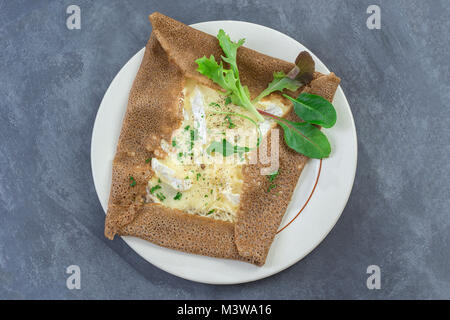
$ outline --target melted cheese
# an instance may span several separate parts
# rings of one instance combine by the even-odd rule
[[[161,141],[161,147],[168,155],[162,159],[152,159],[152,168],[155,174],[148,184],[148,198],[152,201],[171,208],[175,208],[190,213],[227,221],[235,221],[243,185],[242,167],[248,160],[248,152],[237,153],[224,157],[220,152],[208,153],[207,149],[212,143],[221,141],[225,139],[234,146],[247,147],[251,150],[257,147],[258,130],[252,122],[244,118],[226,113],[238,113],[251,118],[251,114],[243,108],[230,103],[226,104],[224,95],[217,91],[187,79],[184,91],[183,121],[181,126],[172,133],[172,141]],[[257,107],[278,116],[285,114],[290,108],[277,99],[273,98],[257,104]],[[275,124],[271,119],[260,123],[260,130],[264,136]]]

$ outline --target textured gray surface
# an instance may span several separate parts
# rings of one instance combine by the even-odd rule
[[[382,9],[382,29],[371,31],[366,26],[366,9],[373,1],[84,1],[5,1],[0,1],[0,84],[0,298],[248,298],[255,299],[278,298],[450,298],[449,139],[450,14],[448,1],[375,1]],[[94,189],[90,164],[90,140],[95,116],[102,97],[113,78],[127,60],[145,44],[151,31],[147,17],[152,11],[159,11],[188,24],[202,21],[227,19],[248,21],[272,27],[300,41],[318,55],[326,65],[343,79],[342,85],[352,108],[358,130],[359,146],[358,169],[352,195],[340,220],[322,244],[303,260],[287,270],[264,280],[236,286],[214,286],[194,283],[170,275],[145,262],[120,239],[109,241],[103,237],[104,215]],[[82,30],[68,30],[65,24],[66,8],[70,3],[81,6]],[[380,265],[382,274],[382,290],[367,290],[366,285],[366,267],[372,264]],[[80,265],[82,273],[81,290],[67,290],[65,268],[72,264]]]

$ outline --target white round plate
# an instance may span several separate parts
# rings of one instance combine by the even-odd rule
[[[339,86],[333,103],[337,111],[338,119],[334,128],[324,130],[330,141],[332,148],[332,152],[329,158],[323,160],[320,177],[311,199],[299,216],[292,221],[306,202],[313,189],[319,170],[320,160],[310,160],[304,169],[281,225],[280,229],[291,221],[293,222],[275,237],[264,266],[258,267],[244,262],[200,256],[164,248],[135,237],[123,237],[124,241],[143,258],[157,267],[177,276],[194,281],[213,284],[234,284],[252,281],[267,277],[283,270],[297,262],[309,253],[321,242],[334,226],[345,207],[353,185],[357,161],[357,140],[353,116],[343,91]],[[101,205],[106,213],[111,181],[112,164],[123,119],[127,105],[128,95],[144,54],[143,48],[129,60],[112,81],[100,105],[94,125],[91,146],[91,161],[94,183]],[[246,38],[245,46],[274,57],[293,62],[299,52],[307,49],[297,41],[275,30],[259,25],[238,21],[212,21],[191,25],[195,28],[215,36],[220,28],[224,29],[234,41],[241,38]],[[310,52],[315,61],[317,71],[327,74],[329,70],[317,57]]]

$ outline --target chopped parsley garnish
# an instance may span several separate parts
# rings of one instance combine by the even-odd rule
[[[277,187],[277,185],[276,184],[272,184],[273,181],[275,180],[279,173],[279,171],[277,171],[272,174],[267,176],[269,180],[270,183],[271,181],[271,184],[269,186],[267,191],[269,194],[271,190]]]
[[[159,192],[161,193],[157,193],[156,197],[157,195],[157,197],[161,202],[165,200],[166,198],[163,193]]]
[[[231,103],[232,101],[231,97],[228,96],[225,100],[225,105],[227,105]]]
[[[152,158],[148,158],[144,161],[147,163],[149,163],[150,162]]]
[[[172,142],[172,146],[175,147],[176,145],[177,144],[175,139],[173,139]]]
[[[227,119],[228,123],[228,128],[230,128],[231,129],[236,127],[236,126],[232,121],[230,115],[227,115],[225,118],[226,121]]]
[[[222,107],[217,103],[216,102],[212,102],[208,105],[210,106],[214,106],[220,108]]]
[[[182,193],[181,192],[177,192],[176,196],[172,199],[176,200],[180,200],[182,196]]]
[[[158,179],[158,183],[161,183],[161,179],[159,177]]]
[[[194,141],[198,139],[198,130],[196,129],[194,130],[190,130],[190,149],[188,150],[192,150],[194,146]]]
[[[188,131],[190,129],[190,125],[188,125],[183,129],[186,131]]]
[[[134,187],[135,186],[137,182],[135,181],[134,177],[130,176],[129,179],[131,183],[130,184],[131,187]]]
[[[198,182],[200,175],[201,177],[201,173],[197,173],[196,178]]]
[[[279,171],[276,171],[276,172],[270,175],[268,175],[268,178],[270,182],[273,182],[278,175],[279,173]]]
[[[210,210],[207,214],[208,215],[209,215],[215,212],[215,209]]]
[[[162,188],[161,187],[160,185],[156,185],[150,189],[150,193],[153,194],[154,192],[155,191]]]
[[[190,133],[191,140],[197,140],[199,135],[198,132],[198,131],[196,128],[195,130],[191,130]]]
[[[234,128],[236,125],[231,121],[231,117],[229,116],[237,116],[247,120],[253,123],[255,126],[258,132],[258,139],[256,147],[258,147],[260,144],[262,137],[262,133],[258,123],[251,118],[243,114],[232,112],[220,112],[218,111],[214,113],[221,114],[222,114],[226,115],[225,120],[228,120],[229,128]],[[222,132],[223,135],[226,135],[225,132]]]

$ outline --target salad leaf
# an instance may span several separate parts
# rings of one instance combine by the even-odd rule
[[[288,146],[297,152],[303,154],[308,157],[320,159],[323,158],[328,157],[331,152],[331,147],[327,138],[318,128],[311,124],[304,122],[293,122],[283,119],[283,121],[277,121],[283,128],[285,141]]]
[[[286,144],[295,151],[311,158],[321,158],[328,157],[331,152],[330,144],[326,136],[314,125],[319,125],[329,129],[336,123],[336,112],[331,103],[319,96],[307,93],[300,94],[296,99],[283,95],[294,103],[294,112],[306,122],[293,122],[255,108],[253,104],[273,92],[286,90],[295,91],[312,81],[315,68],[314,60],[307,51],[300,52],[295,61],[295,66],[287,75],[283,72],[274,72],[273,81],[251,102],[248,86],[243,86],[240,81],[237,63],[237,49],[244,44],[244,38],[234,43],[230,38],[221,28],[217,36],[220,45],[224,53],[219,64],[212,54],[209,58],[205,56],[194,61],[199,65],[197,71],[206,76],[225,90],[224,94],[227,96],[225,104],[233,103],[247,109],[258,122],[264,121],[262,115],[273,118],[283,129]],[[230,144],[227,139],[220,141],[214,141],[206,150],[208,154],[219,152],[224,156],[228,156],[232,154],[248,152],[250,148]],[[257,122],[247,117],[258,127],[259,135],[261,135]],[[230,69],[224,68],[223,61],[229,65]],[[230,129],[233,123],[228,117]]]
[[[315,63],[313,59],[310,54],[306,51],[300,52],[295,61],[295,67],[289,72],[288,77],[293,78],[305,85],[310,83],[313,79],[313,74],[315,71]]]
[[[264,97],[276,91],[282,91],[285,89],[292,91],[295,91],[303,85],[305,85],[312,81],[315,68],[315,64],[312,58],[308,52],[302,50],[297,57],[295,62],[295,66],[287,75],[283,72],[275,72],[273,75],[273,80],[264,91],[263,91],[251,102],[256,103]]]
[[[225,32],[221,28],[217,36],[225,56],[220,57],[230,65],[231,69],[225,69],[221,61],[219,66],[212,54],[209,59],[205,56],[196,60],[198,67],[197,71],[206,76],[227,91],[225,94],[229,96],[234,104],[238,105],[245,108],[254,116],[257,121],[264,121],[264,119],[258,112],[250,100],[249,89],[241,84],[236,60],[238,47],[244,44],[245,39],[240,39],[237,43],[233,42]]]
[[[288,77],[286,75],[284,72],[275,72],[273,75],[273,82],[269,83],[268,87],[259,94],[252,102],[255,103],[262,99],[264,97],[276,91],[282,91],[285,89],[287,89],[291,91],[295,91],[299,88],[301,84],[299,82]]]
[[[216,62],[215,57],[211,54],[210,58],[204,57],[200,58],[195,61],[198,65],[197,71],[206,76],[219,85],[223,88],[231,92],[234,90],[237,90],[234,77],[231,70],[227,70],[223,68],[223,64],[221,61],[220,65]]]
[[[226,57],[222,56],[221,58],[231,66],[234,74],[239,80],[239,74],[237,64],[237,49],[245,43],[245,39],[241,39],[236,43],[232,41],[229,36],[225,33],[223,29],[220,29],[218,33],[217,38],[222,49]]]
[[[284,139],[286,143],[291,149],[308,157],[320,159],[323,158],[328,157],[331,152],[331,147],[325,134],[321,132],[321,130],[312,124],[305,122],[294,122],[273,115],[264,111],[260,110],[260,113],[272,118],[284,129]]]
[[[308,93],[302,93],[295,99],[287,95],[283,96],[290,99],[293,103],[295,113],[302,119],[307,122],[312,124],[316,124],[322,126],[326,128],[331,128],[336,122],[337,118],[335,109],[331,103],[327,100],[320,96]]]

